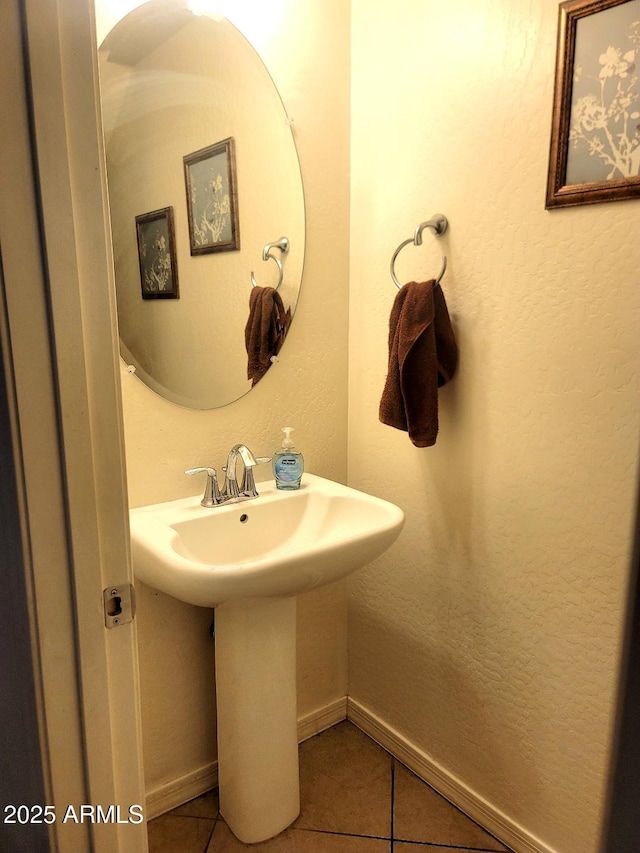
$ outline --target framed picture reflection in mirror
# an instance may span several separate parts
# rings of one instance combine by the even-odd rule
[[[240,246],[236,176],[235,147],[233,136],[183,157],[186,191],[191,255],[238,250]]]
[[[179,289],[177,267],[173,210],[172,206],[135,216],[142,299],[179,298]]]

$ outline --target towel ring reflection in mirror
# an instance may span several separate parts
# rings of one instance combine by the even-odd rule
[[[279,270],[279,280],[274,290],[278,290],[283,280],[283,265],[281,259],[271,253],[273,249],[279,249],[284,257],[288,252],[290,247],[290,242],[287,237],[283,237],[276,241],[265,245],[262,254],[262,259],[265,261],[271,259],[275,261]],[[251,282],[253,287],[258,286],[252,270],[251,275]]]
[[[393,280],[399,290],[402,286],[395,275],[395,260],[402,249],[409,244],[413,244],[417,246],[422,245],[422,233],[425,228],[429,228],[433,231],[435,235],[439,236],[445,233],[448,227],[448,220],[443,214],[436,214],[429,220],[420,224],[416,229],[413,237],[402,242],[397,248],[392,256],[390,266],[390,273]],[[439,274],[435,280],[435,285],[439,284],[446,270],[447,264],[446,254],[442,257],[442,266]]]

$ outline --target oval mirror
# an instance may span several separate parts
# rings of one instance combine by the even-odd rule
[[[108,34],[100,47],[100,72],[121,355],[130,370],[155,391],[171,401],[190,408],[206,409],[223,406],[244,395],[276,360],[298,301],[304,257],[305,221],[302,179],[290,121],[271,77],[254,48],[228,20],[192,14],[181,0],[151,0],[126,15]],[[257,350],[263,366],[256,370]]]

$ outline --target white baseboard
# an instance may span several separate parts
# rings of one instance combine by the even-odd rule
[[[348,701],[346,695],[310,713],[298,718],[298,737],[299,743],[346,719],[347,715],[347,705]]]
[[[507,816],[460,780],[359,702],[349,697],[347,701],[347,718],[412,771],[472,819],[517,853],[558,853]]]
[[[147,820],[151,820],[206,792],[218,784],[218,770],[217,761],[212,761],[182,776],[147,791],[145,816]]]
[[[150,820],[175,808],[215,787],[218,783],[218,770],[217,761],[212,761],[170,782],[148,790],[146,796],[146,819]],[[347,697],[344,696],[303,716],[298,719],[298,741],[301,742],[347,718]]]

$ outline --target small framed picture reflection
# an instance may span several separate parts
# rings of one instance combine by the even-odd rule
[[[550,208],[640,197],[640,0],[568,0],[560,4],[559,13],[556,73],[546,206]]]
[[[176,254],[173,207],[165,208],[135,216],[142,299],[179,298],[179,289]]]
[[[235,153],[235,146],[233,136],[183,157],[186,191],[191,255],[238,250],[240,245]]]

